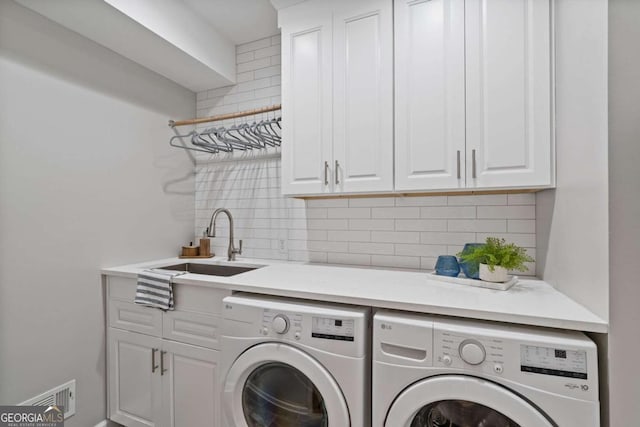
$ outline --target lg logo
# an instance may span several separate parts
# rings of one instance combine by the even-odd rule
[[[381,323],[381,329],[386,330],[391,330],[392,328],[393,327],[389,324],[387,324]]]

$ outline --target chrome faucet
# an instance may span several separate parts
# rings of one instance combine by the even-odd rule
[[[236,257],[236,254],[242,254],[242,240],[239,240],[239,249],[236,249],[234,245],[234,227],[233,218],[229,210],[225,208],[217,208],[213,213],[210,222],[209,226],[206,231],[209,237],[215,237],[215,233],[216,221],[218,214],[225,213],[228,217],[230,230],[229,235],[228,258],[229,261],[235,261]]]

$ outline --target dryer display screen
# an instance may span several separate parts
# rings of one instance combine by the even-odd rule
[[[313,317],[312,328],[312,337],[344,341],[354,341],[354,320],[350,320],[334,318],[317,317]]]
[[[526,345],[521,345],[521,371],[542,374],[580,379],[587,379],[587,370],[586,351],[579,351]]]

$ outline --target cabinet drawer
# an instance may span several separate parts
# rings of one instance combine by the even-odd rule
[[[108,295],[109,299],[116,299],[125,301],[130,302],[134,301],[136,291],[137,279],[133,278],[129,278],[113,276],[108,276]]]
[[[183,311],[218,316],[222,314],[222,300],[227,296],[231,295],[231,291],[200,286],[186,285],[174,285],[173,289],[174,293],[175,311]]]
[[[112,327],[145,334],[159,337],[162,336],[162,311],[152,308],[137,305],[132,302],[128,302],[116,300],[110,300],[108,305],[109,325]]]
[[[215,316],[189,312],[179,311],[164,312],[163,319],[163,337],[167,339],[217,350],[220,348],[219,341],[220,328],[222,319],[220,316]]]

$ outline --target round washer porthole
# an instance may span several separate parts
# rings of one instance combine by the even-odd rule
[[[222,398],[223,416],[227,425],[238,427],[288,426],[307,427],[350,426],[350,417],[346,401],[340,388],[332,376],[317,360],[306,353],[294,347],[277,343],[263,343],[250,348],[240,355],[231,366],[225,380]],[[295,420],[297,415],[299,423],[289,424],[281,420]],[[290,393],[286,386],[298,392]],[[278,380],[279,375],[288,381]],[[307,425],[300,421],[308,421]]]
[[[554,427],[539,409],[509,390],[492,382],[473,377],[460,375],[443,375],[425,379],[410,386],[397,397],[389,409],[385,423],[385,427],[524,427]]]
[[[242,404],[245,421],[249,427],[283,426],[328,427],[328,416],[324,400],[318,389],[308,377],[293,366],[280,362],[269,362],[260,366],[250,373],[244,385],[242,395]]]

